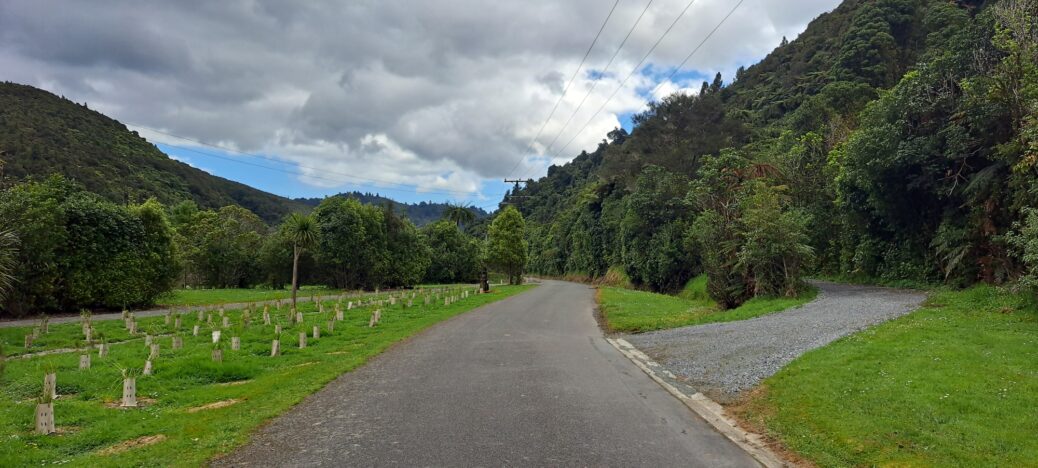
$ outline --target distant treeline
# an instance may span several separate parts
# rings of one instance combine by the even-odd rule
[[[216,210],[200,209],[190,200],[167,207],[153,199],[140,204],[119,205],[86,190],[83,186],[56,175],[44,180],[21,183],[0,191],[0,315],[18,316],[51,311],[75,312],[81,308],[117,308],[147,305],[176,286],[209,287],[259,287],[282,288],[292,280],[293,243],[282,226],[269,226],[259,216],[235,204]],[[421,282],[434,283],[476,282],[486,264],[504,271],[519,271],[526,258],[521,215],[514,209],[508,210],[489,224],[475,225],[475,216],[466,208],[452,207],[442,219],[419,228],[395,211],[393,205],[373,206],[348,197],[329,197],[316,206],[310,215],[317,224],[317,243],[304,251],[300,260],[302,283],[327,285],[334,288],[365,289],[413,286]],[[470,228],[488,232],[488,242],[464,232],[461,225],[468,223]]]
[[[417,226],[421,227],[441,219],[446,211],[453,206],[448,203],[436,203],[423,201],[418,203],[404,203],[376,194],[353,191],[335,195],[336,197],[353,198],[364,204],[383,206],[390,204],[403,216],[407,218]],[[314,207],[320,204],[325,198],[296,198],[294,201]],[[477,207],[469,207],[477,219],[485,218],[490,215],[484,210]]]

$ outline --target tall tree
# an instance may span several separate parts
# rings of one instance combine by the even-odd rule
[[[510,284],[520,284],[524,267],[528,259],[528,246],[525,236],[525,222],[520,212],[514,206],[508,206],[497,216],[491,224],[488,233],[488,244],[487,255],[488,261],[491,265],[501,269],[508,274]]]
[[[459,204],[457,205],[449,204],[443,214],[443,218],[455,223],[459,229],[472,222],[476,219],[476,216],[470,207]]]
[[[291,293],[292,304],[293,310],[296,306],[298,286],[298,265],[300,256],[304,249],[309,249],[316,245],[318,241],[318,228],[317,223],[314,217],[310,215],[304,215],[297,213],[292,213],[285,221],[282,228],[284,233],[292,241],[293,249],[292,288]]]

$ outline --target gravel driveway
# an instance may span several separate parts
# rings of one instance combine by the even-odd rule
[[[820,291],[816,300],[797,308],[749,320],[687,327],[635,335],[626,335],[625,339],[666,367],[696,389],[721,402],[730,402],[741,392],[751,388],[803,353],[865,328],[903,315],[917,308],[926,297],[924,292],[822,282],[812,282]]]

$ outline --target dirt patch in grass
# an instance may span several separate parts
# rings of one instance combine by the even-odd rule
[[[219,401],[196,407],[190,408],[187,411],[187,413],[196,413],[202,411],[217,409],[231,406],[241,402],[241,399],[231,399],[229,400],[225,400]]]
[[[159,434],[157,435],[145,436],[134,439],[128,440],[106,448],[99,451],[97,455],[104,456],[108,456],[117,454],[136,448],[155,444],[163,441],[167,439],[166,435]]]
[[[158,400],[150,398],[144,397],[137,397],[137,408],[149,406],[156,404]],[[109,408],[118,409],[133,409],[133,407],[125,408],[121,406],[121,400],[111,400],[104,403],[105,407]]]
[[[216,386],[222,387],[235,386],[243,385],[252,382],[251,378],[246,380],[242,380],[213,384]]]

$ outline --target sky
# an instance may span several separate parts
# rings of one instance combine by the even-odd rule
[[[5,0],[0,3],[0,80],[29,84],[82,103],[128,125],[172,157],[213,174],[288,197],[320,197],[350,190],[379,193],[401,201],[436,200],[494,208],[507,187],[502,178],[540,178],[551,164],[564,164],[584,150],[592,150],[614,127],[630,127],[630,117],[646,108],[647,103],[674,92],[694,92],[717,72],[729,78],[739,66],[753,64],[779,45],[783,36],[794,39],[813,18],[836,7],[838,0],[691,0],[593,0],[368,0],[287,2],[278,0],[91,0]],[[600,27],[602,33],[580,66]]]

